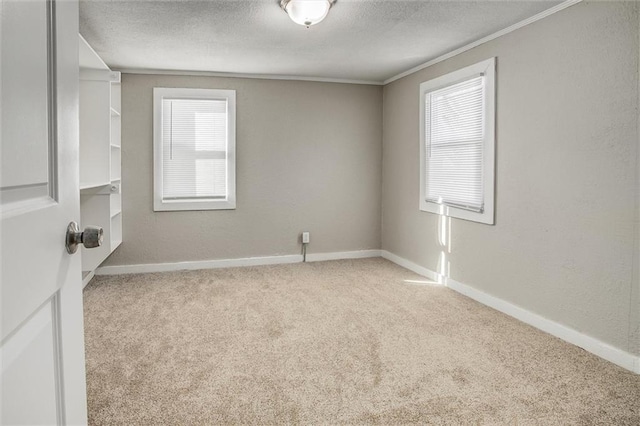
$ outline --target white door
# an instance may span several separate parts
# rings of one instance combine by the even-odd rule
[[[70,255],[65,248],[65,232],[70,221],[79,221],[78,50],[78,0],[1,0],[1,123],[0,159],[1,319],[1,421],[2,425],[21,424],[86,424],[86,403],[80,254]]]

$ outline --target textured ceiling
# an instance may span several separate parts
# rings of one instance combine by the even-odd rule
[[[248,74],[263,74],[373,81],[379,82],[532,16],[562,2],[558,1],[468,1],[338,0],[324,21],[308,29],[292,22],[280,8],[277,0],[137,0],[80,0],[80,32],[112,69],[146,70],[197,71]]]

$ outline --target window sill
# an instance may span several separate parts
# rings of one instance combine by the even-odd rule
[[[236,210],[236,205],[235,200],[230,200],[217,200],[213,201],[209,200],[199,200],[177,201],[156,201],[154,204],[154,211],[194,211],[217,210]]]
[[[494,221],[493,206],[487,207],[486,206],[484,212],[477,212],[431,202],[428,202],[424,200],[420,200],[420,210],[426,212],[432,213],[443,216],[456,218],[490,225],[494,225]]]

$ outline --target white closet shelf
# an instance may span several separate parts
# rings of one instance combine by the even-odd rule
[[[81,183],[80,186],[80,190],[82,191],[94,189],[109,185],[112,183],[108,181],[109,182],[101,182],[85,183]]]
[[[80,79],[79,83],[80,119],[80,170],[81,182],[80,203],[80,221],[83,226],[92,225],[102,227],[104,232],[104,245],[90,250],[82,249],[82,270],[92,273],[123,240],[122,229],[121,162],[122,157],[121,142],[121,73],[111,70],[84,39],[80,35],[79,44]]]

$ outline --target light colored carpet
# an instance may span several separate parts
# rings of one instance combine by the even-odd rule
[[[380,258],[313,263],[165,273],[96,277],[85,290],[85,314],[89,420],[94,425],[299,424],[575,424],[640,425],[640,377],[445,288],[410,283],[426,279]]]

